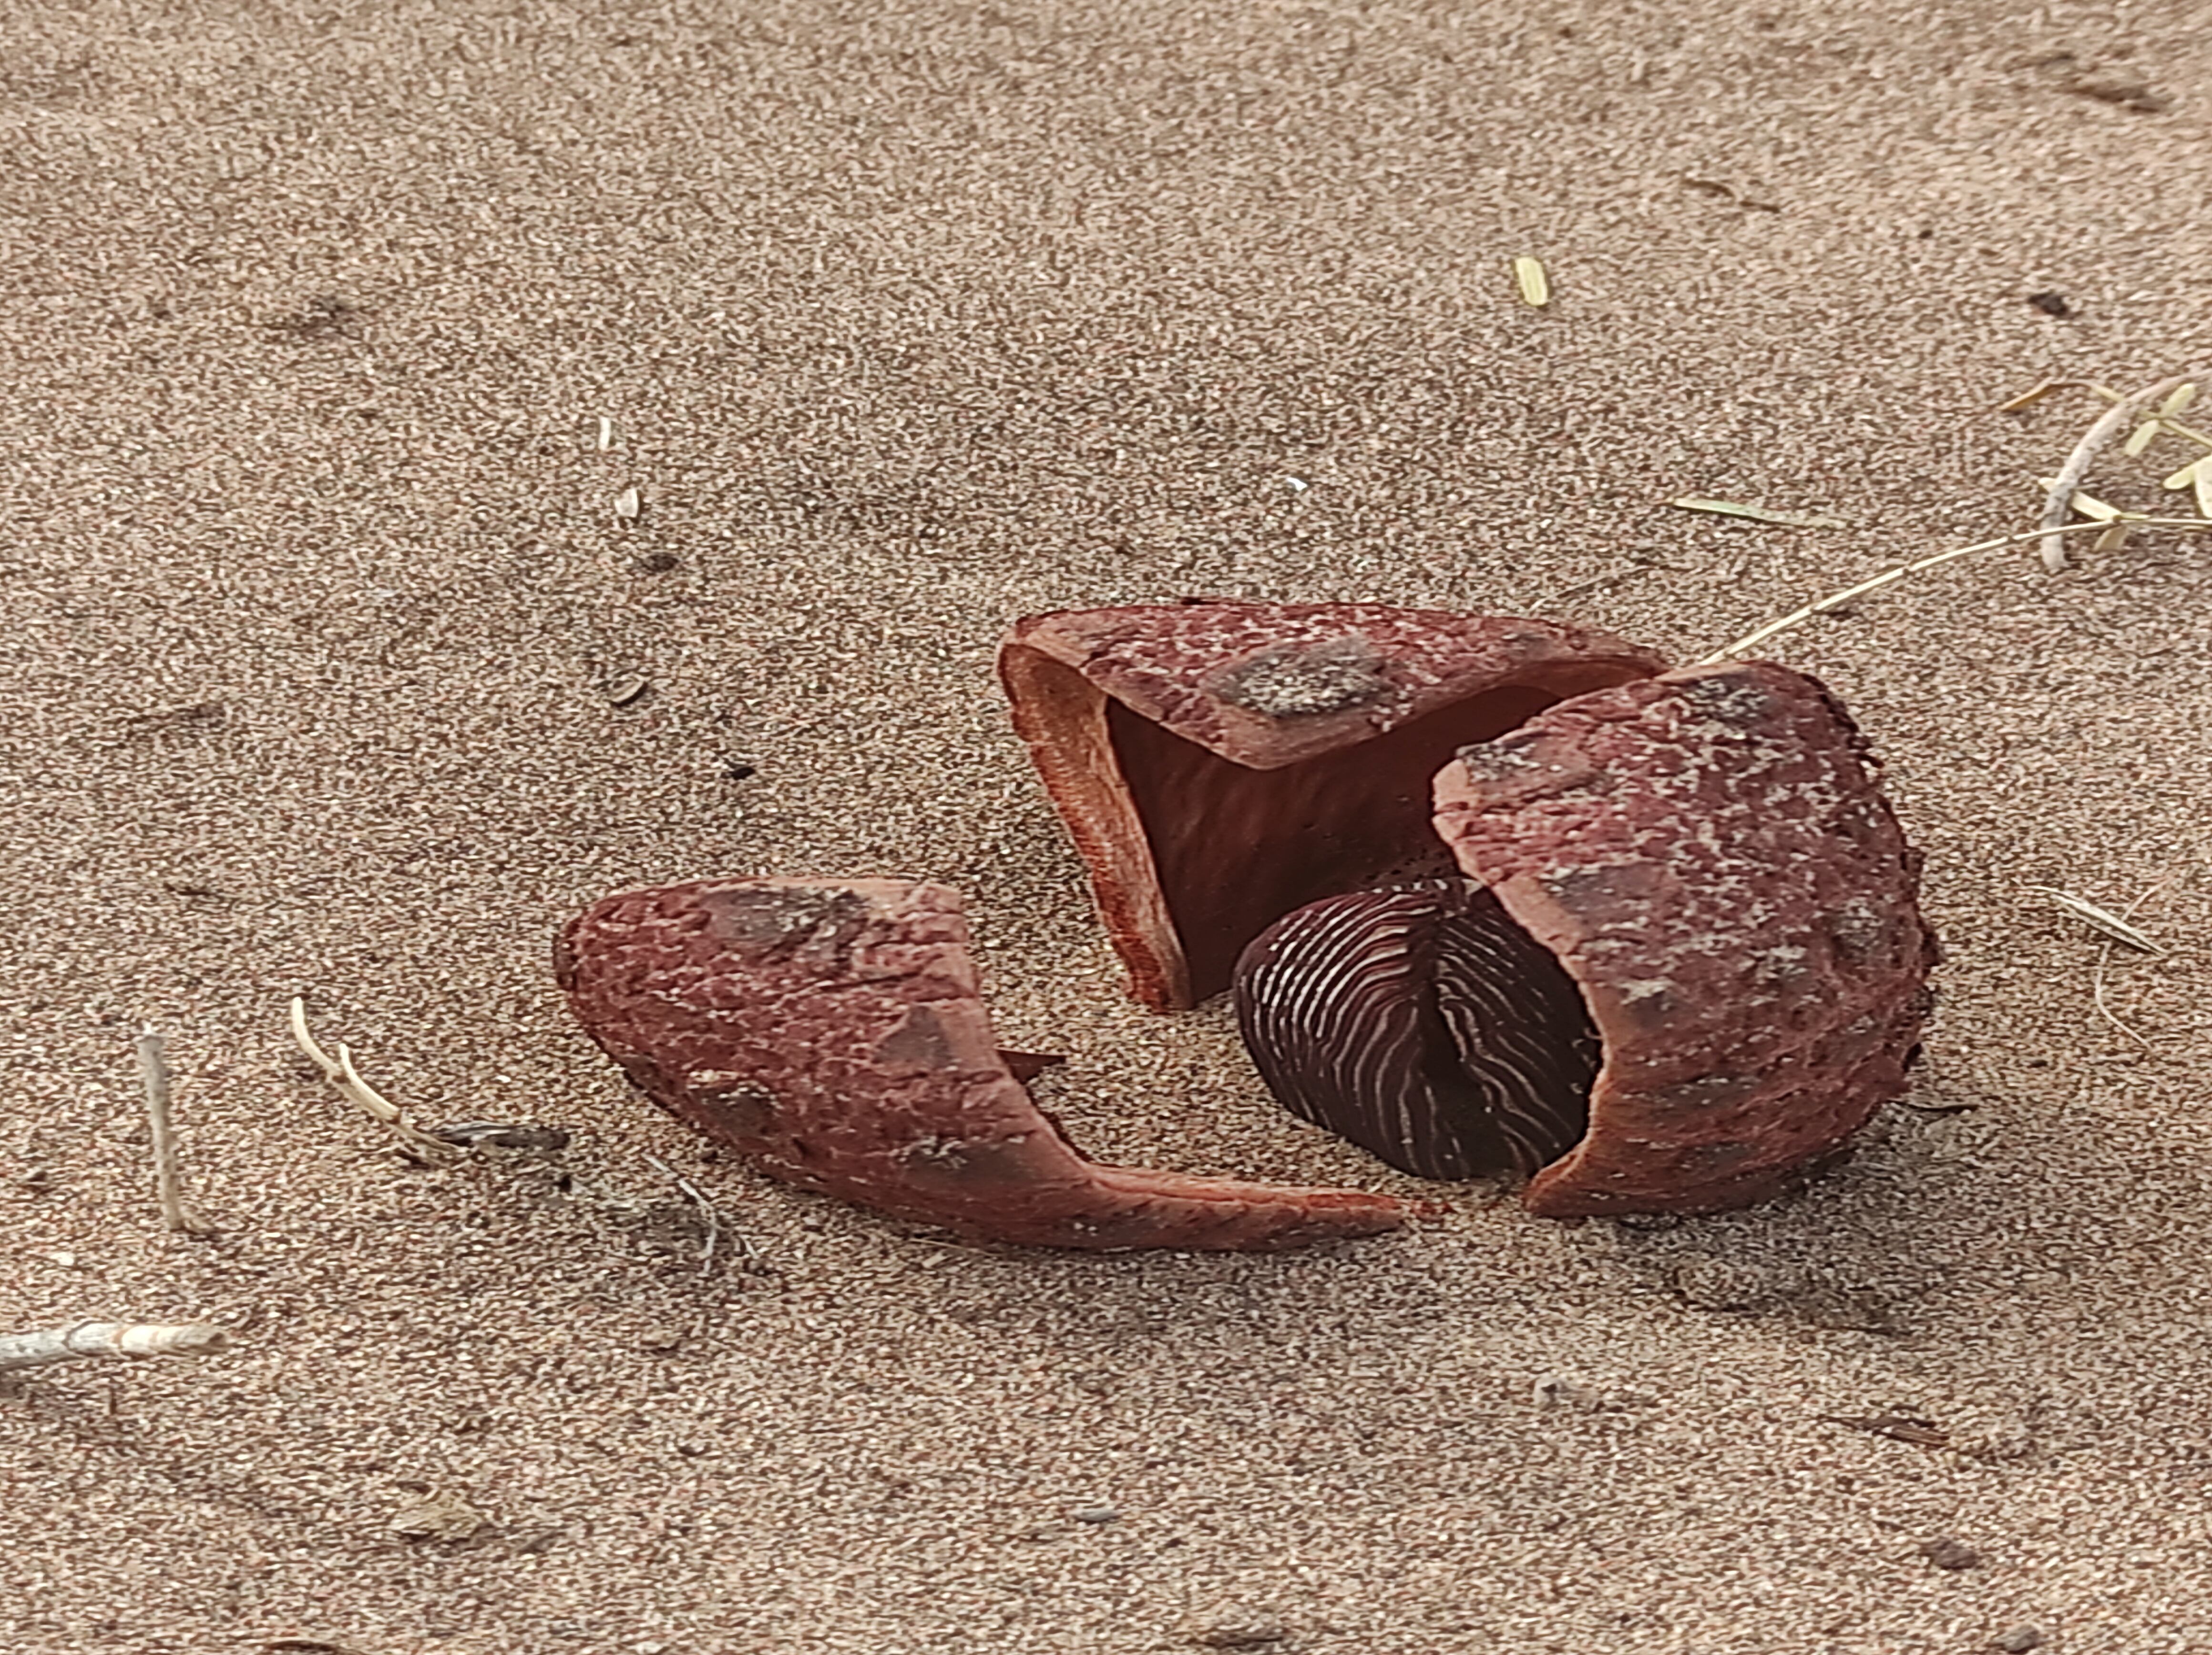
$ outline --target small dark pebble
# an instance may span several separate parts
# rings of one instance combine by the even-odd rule
[[[1203,1623],[1194,1627],[1189,1633],[1189,1641],[1205,1647],[1217,1649],[1248,1649],[1282,1643],[1289,1634],[1280,1620],[1271,1614],[1243,1612],[1210,1617]]]
[[[1942,1537],[1926,1543],[1921,1549],[1922,1555],[1935,1567],[1949,1571],[1965,1571],[1982,1567],[1984,1560],[1979,1553],[1954,1538]]]
[[[2029,295],[2027,301],[2032,306],[2047,315],[2057,318],[2067,318],[2075,313],[2063,295],[2056,292],[2044,292]]]
[[[682,560],[677,554],[663,550],[646,555],[635,559],[635,566],[641,572],[649,573],[665,573],[681,567]]]
[[[2023,1655],[2041,1646],[2045,1641],[2045,1635],[2039,1627],[2024,1622],[2004,1632],[1992,1640],[1994,1647],[2010,1655]]]
[[[728,780],[739,781],[749,779],[757,773],[757,767],[751,763],[732,759],[725,763],[724,774]]]
[[[136,728],[149,728],[162,726],[185,727],[216,727],[227,723],[228,708],[226,704],[218,700],[208,700],[155,712],[126,716],[118,720],[121,724]]]
[[[2071,94],[2115,106],[2138,113],[2151,114],[2165,112],[2172,106],[2168,99],[2144,82],[2130,77],[2106,74],[2076,76],[2063,88]]]

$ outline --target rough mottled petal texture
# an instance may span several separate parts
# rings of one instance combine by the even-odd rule
[[[1581,988],[1605,1047],[1583,1142],[1533,1180],[1524,1198],[1533,1211],[1554,1215],[1722,1209],[1766,1199],[1829,1155],[1880,1106],[1900,1095],[1927,1005],[1925,980],[1937,952],[1917,904],[1918,861],[1878,789],[1866,743],[1844,710],[1816,680],[1756,662],[1687,670],[1563,701],[1498,738],[1469,748],[1437,778],[1437,828],[1467,874],[1492,888],[1510,916],[1557,956]]]
[[[1460,747],[1501,734],[1561,698],[1652,675],[1662,661],[1605,633],[1535,621],[1358,604],[1277,604],[1209,601],[1049,614],[1018,621],[1001,649],[1000,670],[1018,728],[1088,868],[1102,917],[1141,1001],[1158,1009],[1189,1006],[1228,987],[1240,951],[1270,923],[1308,902],[1349,890],[1453,871],[1430,824],[1431,778]]]
[[[1352,1191],[1279,1187],[1096,1165],[1081,1157],[1030,1098],[996,1047],[979,994],[959,894],[945,887],[891,880],[820,881],[738,878],[617,894],[594,906],[566,928],[556,949],[557,976],[584,1028],[654,1101],[781,1179],[902,1216],[934,1222],[977,1239],[1066,1248],[1274,1249],[1395,1228],[1404,1210],[1389,1197]]]

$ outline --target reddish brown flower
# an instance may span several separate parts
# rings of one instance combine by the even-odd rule
[[[1138,994],[1157,1008],[1185,1005],[1238,981],[1241,1019],[1265,1078],[1289,1106],[1427,1176],[1532,1172],[1526,1203],[1548,1215],[1719,1209],[1762,1200],[1832,1155],[1875,1109],[1905,1089],[1936,946],[1917,909],[1917,860],[1879,792],[1865,741],[1817,682],[1765,663],[1660,673],[1657,658],[1601,634],[1530,621],[1379,608],[1208,603],[1051,615],[1018,623],[1000,658],[1017,723],[1070,827]],[[1036,1107],[989,1034],[956,892],[897,881],[726,880],[632,894],[597,904],[563,935],[560,976],[585,1027],[657,1101],[790,1181],[991,1240],[1070,1247],[1273,1248],[1392,1228],[1404,1210],[1386,1197],[1096,1167]]]
[[[1020,732],[1089,870],[1098,906],[1139,998],[1158,1009],[1188,1007],[1228,987],[1239,952],[1276,918],[1317,898],[1454,869],[1430,821],[1431,778],[1460,747],[1505,733],[1555,700],[1659,671],[1661,658],[1601,632],[1540,621],[1357,604],[1207,603],[1053,613],[1018,621],[1000,651],[1000,671]]]
[[[1531,621],[1381,609],[1212,603],[1047,615],[1017,624],[1000,656],[1016,721],[1090,870],[1101,912],[1140,999],[1182,1007],[1239,980],[1240,1017],[1265,1078],[1285,1104],[1425,1176],[1534,1170],[1528,1204],[1549,1214],[1707,1209],[1755,1203],[1833,1153],[1880,1104],[1899,1094],[1923,1014],[1934,943],[1916,907],[1917,863],[1879,792],[1863,739],[1822,686],[1771,664],[1735,665],[1657,676],[1658,658],[1604,634]]]

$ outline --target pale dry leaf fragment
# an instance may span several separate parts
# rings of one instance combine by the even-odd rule
[[[1785,526],[1819,529],[1845,529],[1850,525],[1841,520],[1823,516],[1782,512],[1735,502],[1693,497],[1672,498],[1666,503],[1677,509],[1719,515]]]
[[[611,418],[602,415],[597,420],[596,446],[599,452],[607,452],[612,447],[615,436],[615,424]]]
[[[2069,509],[2082,517],[2106,523],[2112,523],[2133,515],[2116,506],[2076,489],[2070,494],[2068,503]],[[2057,487],[2057,479],[2039,478],[2036,484],[2048,492],[2055,492]]]
[[[2093,543],[2093,550],[2100,555],[2115,553],[2124,549],[2128,543],[2131,531],[2130,525],[2124,521],[2116,523],[2098,537]]]
[[[434,1490],[403,1507],[392,1519],[388,1526],[392,1531],[406,1537],[452,1543],[469,1539],[486,1525],[486,1518],[459,1496]]]
[[[2212,459],[2198,464],[2193,473],[2193,486],[2196,506],[2200,515],[2212,518]]]
[[[2161,487],[2169,491],[2178,491],[2191,488],[2208,468],[2207,460],[2201,458],[2185,465],[2162,481]]]
[[[1542,263],[1534,257],[1521,256],[1513,258],[1512,268],[1517,289],[1522,300],[1531,307],[1542,308],[1548,305],[1552,294],[1547,273]]]
[[[2033,885],[2026,888],[2049,898],[2098,931],[2125,945],[2150,955],[2162,956],[2167,951],[2126,918],[2076,894],[2057,888]]]
[[[2194,381],[2179,385],[2160,407],[2157,416],[2162,420],[2174,419],[2187,409],[2193,403],[2197,388]]]
[[[635,519],[641,510],[640,491],[635,486],[630,486],[617,495],[614,503],[614,509],[617,517],[625,519]]]
[[[2161,414],[2142,421],[2130,433],[2123,446],[2123,452],[2130,458],[2140,456],[2163,429],[2163,417]]]

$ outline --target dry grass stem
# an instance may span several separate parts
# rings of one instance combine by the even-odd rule
[[[1841,520],[1820,515],[1782,512],[1736,502],[1694,497],[1682,497],[1668,500],[1667,504],[1677,509],[1719,515],[1785,526],[1819,529],[1839,530],[1851,526]]]
[[[173,1232],[193,1234],[209,1234],[212,1228],[187,1205],[184,1198],[179,1155],[171,1118],[171,1087],[163,1038],[150,1027],[141,1031],[136,1044],[137,1062],[146,1101],[159,1204],[165,1227]]]
[[[1818,600],[1762,627],[1703,658],[1698,664],[1714,664],[1738,656],[1772,637],[1852,600],[1921,572],[1969,555],[2060,535],[2090,530],[2109,532],[2110,524],[2093,520],[2060,525],[2056,529],[2038,528],[1947,550],[1910,563],[1896,566],[1867,580]],[[2130,518],[2128,526],[2133,529],[2168,528],[2196,532],[2212,531],[2212,512],[2199,518]]]
[[[2093,1006],[2101,1018],[2147,1052],[2153,1048],[2150,1041],[2112,1011],[2106,999],[2108,972],[2116,943],[2108,940],[2102,947],[2092,974]],[[2133,913],[2160,888],[2154,885],[2138,895],[2120,915],[2111,915],[2100,908],[2051,888],[2033,888],[2066,899],[2066,906],[2080,903],[2082,908],[2090,908],[2124,931],[2141,936],[2130,923]],[[2109,934],[2122,941],[2127,940],[2116,931]],[[2163,954],[2152,943],[2152,952]]]
[[[2151,408],[2205,376],[2207,368],[2200,367],[2168,377],[2130,395],[2119,397],[2087,431],[2051,483],[2042,522],[2044,533],[2039,550],[2046,572],[2057,573],[2067,567],[2066,551],[2057,532],[2065,524],[2074,495],[2099,453],[2116,433]]]
[[[1650,573],[1657,566],[1629,561],[1617,562],[1590,579],[1528,601],[1526,607],[1533,610],[1541,610],[1557,606],[1644,573]]]
[[[2106,1000],[2107,973],[2115,944],[2108,941],[2100,949],[2100,956],[2093,973],[2093,1004],[2098,1014],[2108,1023],[2147,1052],[2151,1050],[2151,1042],[2112,1010]]]
[[[398,1137],[410,1155],[431,1165],[449,1164],[462,1153],[456,1147],[410,1125],[398,1106],[382,1096],[360,1075],[345,1045],[340,1043],[335,1058],[313,1040],[306,1022],[303,997],[295,997],[290,1003],[289,1020],[292,1034],[300,1049],[321,1070],[326,1081],[343,1096]]]
[[[160,1356],[194,1356],[212,1354],[226,1348],[228,1337],[226,1330],[210,1324],[167,1325],[114,1323],[87,1320],[58,1329],[0,1337],[0,1373],[80,1360],[149,1358]]]
[[[2122,914],[2116,914],[2091,901],[2061,888],[2038,885],[2026,888],[2046,896],[2091,927],[2124,945],[2154,956],[2162,956],[2167,952]],[[2127,911],[2130,914],[2143,899],[2139,898]]]

